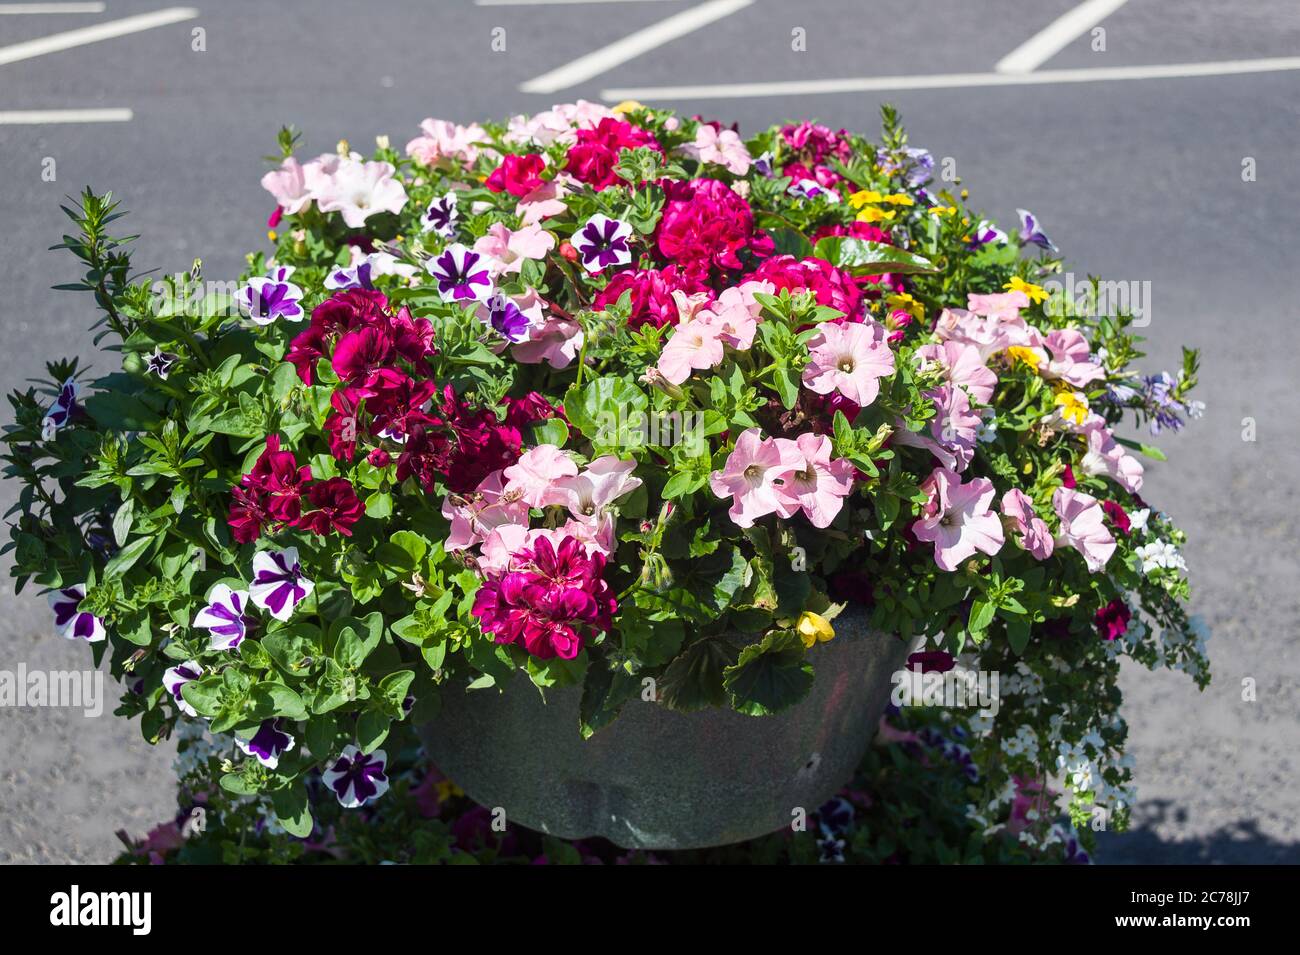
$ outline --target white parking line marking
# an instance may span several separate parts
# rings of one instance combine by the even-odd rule
[[[1070,10],[1001,59],[994,67],[995,71],[1005,73],[1030,73],[1057,54],[1069,44],[1123,6],[1128,0],[1086,0],[1078,6]]]
[[[1111,81],[1201,77],[1300,70],[1300,56],[1249,60],[1100,68],[1044,70],[1026,74],[1004,73],[978,73],[896,76],[684,86],[611,88],[600,91],[600,97],[606,101],[713,99],[865,92],[1062,84]]]
[[[173,7],[150,13],[133,16],[50,35],[0,48],[0,65],[28,59],[43,55],[195,18],[200,12],[193,7]]]
[[[92,109],[18,110],[0,111],[0,125],[37,125],[55,123],[77,123],[122,122],[130,121],[133,117],[132,110],[124,108],[100,108]]]
[[[711,0],[675,14],[658,23],[633,33],[607,46],[580,57],[570,63],[522,83],[518,89],[528,93],[551,93],[570,87],[604,73],[634,58],[751,5],[754,0]]]
[[[0,15],[41,14],[92,14],[103,13],[106,8],[106,4],[102,2],[43,2],[41,3],[0,3]]]
[[[574,5],[579,4],[649,2],[677,2],[677,0],[475,0],[475,5],[485,7],[510,6]]]

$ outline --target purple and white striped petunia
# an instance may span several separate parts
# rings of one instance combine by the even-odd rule
[[[1054,243],[1043,233],[1034,214],[1024,209],[1017,209],[1021,222],[1021,229],[1019,238],[1022,245],[1033,244],[1051,253],[1056,254],[1058,250]]]
[[[77,383],[70,378],[63,383],[58,396],[48,410],[42,421],[42,439],[48,441],[55,437],[59,429],[68,423],[75,409],[78,390]]]
[[[267,276],[253,278],[236,292],[235,298],[242,312],[247,315],[258,325],[268,325],[280,318],[295,322],[304,320],[304,312],[300,302],[304,293],[300,288],[288,280],[293,271],[293,267],[276,267]]]
[[[754,160],[754,167],[757,172],[763,176],[769,178],[773,177],[773,155],[770,151],[766,151]]]
[[[55,615],[55,627],[58,634],[67,639],[83,639],[90,643],[105,640],[106,634],[102,621],[92,613],[79,610],[79,606],[85,595],[85,586],[78,584],[48,594],[48,602]]]
[[[430,203],[421,218],[421,230],[427,232],[431,231],[444,238],[452,238],[455,234],[458,218],[457,193],[453,190],[440,197],[435,197]]]
[[[269,769],[277,768],[280,756],[294,749],[296,743],[294,737],[285,731],[287,720],[280,718],[272,718],[263,721],[254,735],[247,741],[236,736],[235,741],[238,747],[247,755],[255,758]]]
[[[261,551],[253,556],[253,578],[249,591],[252,602],[278,620],[285,621],[290,618],[296,606],[314,590],[314,583],[303,576],[297,548],[291,547],[278,551]]]
[[[441,253],[426,262],[426,268],[435,279],[443,301],[450,303],[475,301],[486,302],[492,293],[493,287],[486,257],[457,242],[449,246]]]
[[[183,686],[200,678],[204,672],[202,666],[195,661],[191,660],[167,669],[163,674],[162,683],[166,691],[172,696],[181,712],[191,717],[196,717],[197,713],[194,709],[182,696],[182,690]]]
[[[805,178],[791,185],[788,190],[790,194],[806,199],[813,199],[819,197],[825,198],[830,203],[839,203],[839,195],[833,190],[824,187],[814,180]]]
[[[612,265],[617,266],[629,263],[632,257],[629,243],[632,233],[632,225],[622,221],[597,214],[590,218],[571,240],[572,247],[580,254],[584,268],[589,272],[596,273]]]
[[[479,306],[478,315],[481,320],[513,345],[526,339],[532,323],[529,317],[521,311],[511,298],[498,290],[485,304]]]
[[[375,267],[374,255],[367,255],[350,266],[337,268],[329,272],[324,281],[324,286],[330,290],[374,289],[373,278]]]
[[[972,247],[977,247],[992,243],[1007,243],[1008,235],[988,220],[982,218],[973,231],[970,242]]]
[[[322,775],[323,782],[333,791],[344,808],[356,808],[365,805],[383,795],[389,787],[389,781],[385,774],[386,764],[386,753],[381,748],[368,755],[362,754],[355,745],[349,744],[338,758]]]
[[[210,650],[234,650],[243,640],[252,621],[248,614],[249,593],[245,591],[235,591],[225,584],[217,584],[208,597],[208,605],[198,612],[192,626],[208,629],[210,633]]]
[[[163,352],[160,346],[156,346],[152,354],[145,356],[146,371],[165,381],[169,377],[172,367],[178,359],[177,354]]]

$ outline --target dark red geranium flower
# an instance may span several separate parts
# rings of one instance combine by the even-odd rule
[[[1125,634],[1131,617],[1131,612],[1127,605],[1120,599],[1114,599],[1097,611],[1094,618],[1099,634],[1108,641],[1113,640]]]
[[[349,331],[340,338],[334,349],[332,367],[342,381],[352,384],[368,383],[373,375],[390,363],[393,352],[392,340],[383,327],[371,326]]]
[[[1131,528],[1131,523],[1127,513],[1122,506],[1112,500],[1105,500],[1101,502],[1101,507],[1115,529],[1126,536],[1130,534]]]
[[[485,183],[488,189],[498,193],[504,191],[516,197],[523,197],[542,184],[541,173],[546,163],[540,154],[510,155],[505,156],[500,165],[490,174]]]
[[[617,302],[622,295],[630,290],[631,314],[627,325],[634,330],[648,324],[661,328],[678,320],[678,310],[671,292],[680,291],[690,294],[711,291],[700,275],[690,273],[675,264],[661,269],[635,270],[616,273],[596,298],[593,306],[598,309],[606,308]]]
[[[311,468],[305,465],[299,468],[292,452],[281,450],[279,434],[267,436],[264,450],[248,473],[242,476],[239,485],[232,489],[233,502],[227,519],[237,542],[246,543],[257,539],[264,528],[274,523],[291,523],[299,517],[302,488],[311,480]]]
[[[919,651],[908,656],[907,669],[918,670],[923,673],[939,673],[946,672],[954,668],[955,660],[951,653],[940,650],[932,650],[928,651]]]
[[[736,254],[748,245],[753,234],[753,215],[748,202],[720,180],[696,179],[688,182],[666,181],[663,185],[666,203],[654,237],[660,254],[692,273],[706,274],[711,266],[725,270],[741,269],[742,265]]]
[[[306,498],[311,508],[300,515],[296,526],[323,536],[335,530],[344,536],[351,536],[351,528],[363,515],[364,509],[351,483],[343,477],[336,477],[314,483],[307,489]]]
[[[812,257],[798,259],[790,255],[778,255],[765,260],[747,279],[772,281],[778,292],[783,289],[812,291],[818,304],[843,311],[850,321],[861,321],[862,293],[852,276],[823,259]]]

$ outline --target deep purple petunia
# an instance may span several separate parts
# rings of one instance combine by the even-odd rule
[[[62,386],[58,396],[48,410],[42,421],[42,439],[48,441],[53,439],[60,428],[67,424],[75,410],[78,386],[70,377]]]
[[[196,616],[192,626],[208,629],[210,633],[210,649],[217,650],[236,649],[243,640],[252,621],[248,614],[249,593],[245,591],[235,591],[225,584],[217,584],[209,596],[209,602]]]
[[[430,203],[421,218],[421,226],[423,231],[431,231],[444,238],[452,238],[455,234],[456,225],[458,218],[457,196],[454,190],[440,197],[435,197]]]
[[[261,551],[253,556],[253,580],[249,588],[251,599],[256,606],[267,611],[275,618],[282,621],[289,619],[297,605],[313,591],[314,583],[303,576],[296,546],[279,551]]]
[[[512,343],[522,342],[527,336],[532,321],[517,306],[513,300],[498,290],[479,311],[480,318],[503,337]]]
[[[365,805],[383,795],[389,787],[389,781],[385,773],[386,765],[386,753],[382,750],[376,750],[368,755],[362,754],[356,746],[349,744],[338,758],[322,775],[323,782],[332,790],[344,808],[355,808]]]
[[[90,643],[104,640],[106,635],[102,621],[93,614],[77,609],[85,596],[84,585],[79,584],[50,593],[48,598],[49,604],[55,615],[55,627],[59,635],[67,639],[83,639]]]
[[[278,267],[266,276],[253,278],[236,292],[235,299],[241,310],[258,325],[268,325],[280,318],[295,322],[304,320],[305,314],[300,303],[304,293],[300,288],[288,280],[294,269],[290,267]]]
[[[629,243],[632,233],[631,225],[620,220],[612,219],[601,214],[595,214],[574,235],[571,243],[580,256],[584,268],[589,272],[598,272],[612,265],[617,266],[629,263],[632,257]]]
[[[1022,245],[1032,244],[1054,254],[1059,250],[1041,229],[1034,214],[1024,209],[1017,210],[1021,220],[1021,227],[1019,238]]]
[[[435,279],[443,301],[451,303],[476,301],[485,303],[492,294],[493,286],[485,257],[462,244],[454,244],[449,246],[440,254],[427,261],[426,268]]]
[[[281,718],[263,720],[255,734],[248,741],[235,737],[236,745],[247,755],[253,757],[269,769],[277,768],[280,756],[294,748],[296,744],[294,737],[284,730],[288,722]]]
[[[182,690],[185,684],[199,679],[203,673],[203,668],[196,661],[190,660],[167,669],[163,674],[162,681],[164,688],[173,698],[181,712],[191,717],[198,715],[192,706],[183,699]]]

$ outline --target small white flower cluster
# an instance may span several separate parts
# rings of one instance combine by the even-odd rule
[[[1022,661],[1016,663],[1015,672],[1005,678],[1002,684],[1004,695],[1018,695],[1026,698],[1026,702],[1032,702],[1041,695],[1044,689],[1044,681],[1041,675],[1036,673]]]
[[[1001,747],[1005,755],[1010,757],[1025,756],[1030,759],[1036,759],[1038,752],[1038,738],[1033,728],[1026,723],[1017,729],[1014,737],[1002,740]]]
[[[175,732],[179,750],[173,762],[173,771],[179,779],[185,779],[196,773],[207,775],[209,760],[229,755],[233,748],[233,737],[225,734],[212,735],[208,732],[206,720],[182,720],[177,723]]]
[[[1092,790],[1097,774],[1097,767],[1086,752],[1084,742],[1076,743],[1063,741],[1058,745],[1057,767],[1065,776],[1068,784],[1077,792]]]
[[[1155,541],[1136,547],[1134,553],[1140,560],[1142,573],[1149,575],[1157,568],[1162,569],[1186,571],[1187,567],[1186,562],[1174,545],[1166,541]]]

